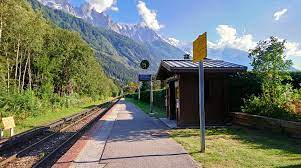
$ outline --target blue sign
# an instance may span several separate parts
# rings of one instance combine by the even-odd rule
[[[138,77],[139,81],[151,81],[151,75],[149,74],[139,74]]]

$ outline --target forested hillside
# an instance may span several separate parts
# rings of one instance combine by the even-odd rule
[[[42,5],[35,0],[30,0],[31,3],[34,9],[41,12],[46,19],[58,26],[65,29],[73,30],[79,32],[82,38],[93,48],[96,53],[97,58],[101,60],[103,66],[106,73],[113,77],[115,77],[122,82],[125,83],[129,81],[136,80],[137,76],[137,71],[139,67],[139,64],[142,59],[146,59],[150,60],[152,66],[151,70],[155,71],[158,64],[149,48],[128,38],[113,31],[93,26],[79,18],[73,16],[62,11],[49,8]]]
[[[50,24],[45,20],[40,12],[34,12],[29,4],[26,0],[11,0],[7,1],[0,1],[0,99],[0,106],[1,116],[13,115],[19,118],[25,118],[33,115],[37,115],[46,109],[53,109],[68,105],[72,102],[76,104],[80,103],[82,98],[90,97],[96,99],[103,99],[118,94],[118,88],[111,79],[106,76],[95,57],[95,53],[87,43],[82,39],[78,33],[62,29]],[[109,46],[102,45],[100,46],[110,48]]]

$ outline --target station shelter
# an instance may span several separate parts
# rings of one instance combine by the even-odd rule
[[[165,102],[167,117],[170,120],[175,120],[178,127],[191,127],[199,125],[199,86],[198,63],[194,63],[189,59],[179,59],[175,60],[162,60],[161,62],[156,76],[157,80],[161,80],[167,84]],[[232,94],[228,92],[228,78],[230,74],[243,72],[247,70],[248,67],[220,60],[204,59],[204,73],[205,111],[205,117],[206,125],[223,125],[228,117],[229,107],[229,97]]]

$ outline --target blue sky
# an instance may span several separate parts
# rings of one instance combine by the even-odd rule
[[[189,42],[193,41],[197,36],[203,32],[207,32],[209,41],[213,42],[215,47],[227,46],[229,45],[235,48],[244,49],[253,45],[257,41],[266,39],[270,36],[276,36],[282,39],[285,39],[290,42],[289,48],[291,48],[290,55],[299,56],[297,59],[301,60],[301,4],[301,0],[254,0],[250,1],[240,0],[145,0],[141,0],[151,12],[156,14],[156,21],[163,27],[155,31],[168,37],[172,37],[180,41]],[[118,11],[109,9],[105,11],[112,17],[115,22],[130,23],[134,24],[145,21],[139,13],[137,6],[140,0],[115,0],[113,5],[118,8]],[[69,0],[75,5],[79,5],[85,0]],[[114,0],[90,0],[95,2],[112,1]],[[278,19],[274,16],[276,12],[280,15]],[[224,42],[229,39],[231,42]]]
[[[232,0],[178,0],[146,0],[144,1],[151,10],[155,10],[157,14],[157,20],[165,26],[159,31],[168,36],[173,36],[180,40],[191,41],[200,33],[206,31],[212,40],[217,40],[218,36],[215,29],[219,25],[224,24],[231,25],[237,29],[240,34],[244,32],[253,34],[256,39],[264,39],[272,35],[275,35],[293,41],[301,40],[301,23],[300,19],[301,15],[301,0],[254,0],[250,1]],[[117,2],[118,12],[107,11],[112,16],[114,21],[126,23],[136,23],[140,21],[136,6],[138,1],[136,0],[118,0]],[[274,20],[273,15],[275,12],[284,8],[288,9],[287,13],[281,17],[278,21]],[[71,0],[73,4],[79,5],[85,0]]]

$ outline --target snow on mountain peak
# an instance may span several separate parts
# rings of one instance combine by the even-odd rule
[[[68,0],[37,0],[44,5],[54,9],[60,10],[64,10],[64,11],[69,13],[75,16],[77,16],[77,12],[75,8],[70,4]]]
[[[136,24],[129,24],[117,23],[113,22],[110,16],[106,15],[103,8],[100,9],[100,6],[95,6],[96,0],[91,0],[87,1],[79,7],[75,7],[67,0],[37,0],[42,3],[42,4],[51,8],[62,10],[73,15],[73,16],[84,19],[86,21],[96,26],[101,27],[112,30],[118,33],[128,37],[138,42],[147,43],[151,43],[155,41],[160,41],[169,44],[186,52],[188,51],[182,49],[183,43],[176,39],[172,38],[166,38],[162,36],[154,30],[140,23]],[[115,0],[109,0],[113,2],[105,5],[109,8],[115,5]],[[98,7],[97,9],[94,7]]]
[[[188,42],[184,42],[172,37],[163,37],[162,35],[162,39],[166,42],[173,46],[178,48],[185,52],[185,53],[192,54],[192,43]]]

